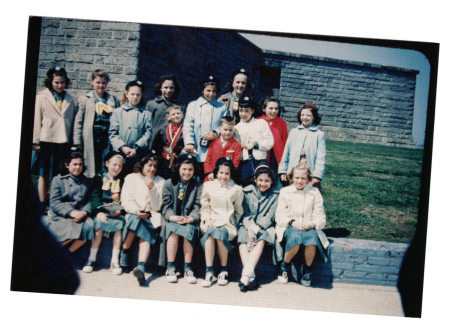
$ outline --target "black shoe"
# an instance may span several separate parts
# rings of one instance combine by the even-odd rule
[[[130,273],[132,268],[129,266],[125,266],[127,267],[122,267],[122,273],[128,274]]]
[[[312,273],[310,272],[305,272],[304,274],[303,268],[304,270],[304,265],[302,265],[300,270],[301,272],[302,277],[300,281],[300,284],[304,286],[309,287],[311,286],[312,277]]]
[[[238,285],[239,287],[241,292],[247,292],[248,288],[247,289],[247,285],[246,285],[241,282],[240,281]]]
[[[258,286],[259,285],[257,280],[255,279],[251,279],[248,285],[247,286],[247,290],[253,290],[257,288]]]
[[[143,272],[139,269],[137,267],[133,269],[133,274],[137,279],[138,281],[140,286],[143,286],[145,283],[145,276]]]

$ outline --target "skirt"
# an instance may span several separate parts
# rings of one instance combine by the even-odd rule
[[[267,230],[260,229],[260,230],[257,235],[257,241],[263,240],[272,245],[273,245],[274,241],[274,239],[269,233]],[[238,228],[237,242],[238,244],[243,243],[247,243],[248,233],[247,229],[242,225]],[[271,227],[272,231],[273,230],[275,228]]]
[[[125,217],[121,215],[113,218],[108,216],[107,222],[106,223],[100,222],[95,216],[94,221],[94,227],[96,232],[99,228],[100,229],[106,232],[115,232],[122,229],[125,225],[126,221],[125,222]]]
[[[125,240],[128,232],[131,232],[141,239],[148,242],[152,245],[154,245],[158,239],[158,233],[151,223],[150,219],[140,219],[137,215],[133,214],[129,214],[125,226],[123,230],[123,240]]]
[[[230,253],[232,251],[234,247],[233,246],[230,242],[228,238],[228,231],[226,227],[224,226],[220,226],[222,227],[209,227],[207,231],[203,233],[203,234],[200,240],[202,247],[205,248],[205,243],[209,236],[217,240],[220,240],[224,242],[224,244]]]
[[[284,238],[286,242],[284,249],[285,252],[297,245],[302,245],[307,246],[312,245],[316,245],[323,259],[326,261],[326,256],[324,252],[323,247],[321,243],[317,233],[315,229],[311,229],[307,231],[301,231],[296,228],[292,227],[288,227],[284,233]]]
[[[72,218],[52,217],[48,217],[45,220],[48,228],[59,242],[63,242],[69,240],[78,240],[89,241],[93,240],[93,235],[94,223],[92,219],[88,217],[84,222],[80,223],[74,222]]]
[[[70,145],[65,143],[66,144],[60,144],[45,142],[40,142],[40,151],[37,155],[35,163],[38,165],[39,176],[53,178],[61,172],[64,167],[64,160],[70,152]]]
[[[191,224],[180,224],[173,222],[167,221],[165,227],[165,239],[167,240],[171,233],[177,234],[178,235],[190,241],[191,245],[194,247],[198,237],[198,229],[195,225]]]

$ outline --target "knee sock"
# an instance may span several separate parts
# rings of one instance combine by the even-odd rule
[[[303,266],[303,274],[310,273],[312,272],[312,266],[307,266],[305,263]]]
[[[227,265],[223,266],[221,266],[221,272],[227,272],[228,270],[227,269]]]
[[[208,273],[212,273],[210,274],[214,275],[214,271],[213,266],[208,267],[207,265],[206,270],[206,274]]]
[[[98,250],[98,248],[91,248],[90,251],[89,259],[87,260],[92,261],[96,261],[97,254]]]
[[[114,263],[119,263],[119,258],[120,250],[118,249],[113,249],[112,252],[112,257],[111,262]]]
[[[187,271],[192,271],[191,263],[185,262],[184,265],[184,269],[185,273]]]
[[[122,251],[120,253],[120,265],[126,267],[130,266],[129,265],[129,256],[130,250],[128,249],[122,249]]]
[[[281,265],[281,270],[282,272],[285,271],[287,272],[290,271],[290,270],[291,265],[289,261],[288,263],[283,260],[282,264]]]
[[[137,268],[144,273],[145,273],[145,262],[138,262]]]
[[[175,264],[174,262],[167,262],[167,270],[174,270],[176,269]]]

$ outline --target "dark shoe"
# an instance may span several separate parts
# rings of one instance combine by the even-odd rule
[[[82,270],[83,272],[88,273],[92,273],[95,265],[95,261],[92,261],[88,260],[85,264]]]
[[[130,273],[132,268],[129,266],[125,266],[127,267],[122,267],[122,273],[128,274]]]
[[[246,285],[241,282],[240,281],[238,285],[239,287],[241,292],[247,292],[248,288],[247,285]]]
[[[133,274],[137,279],[138,281],[140,286],[143,286],[145,283],[145,276],[143,272],[139,269],[137,267],[133,269]]]
[[[253,290],[257,288],[258,286],[258,281],[255,279],[251,279],[248,285],[247,286],[247,290]]]
[[[312,277],[312,273],[310,272],[304,273],[303,269],[304,267],[304,265],[302,265],[301,268],[301,273],[302,277],[300,281],[300,284],[304,286],[309,287],[311,286]]]

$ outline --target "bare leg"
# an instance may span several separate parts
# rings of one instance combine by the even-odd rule
[[[250,251],[249,255],[249,259],[248,264],[253,267],[257,267],[256,266],[260,258],[263,251],[265,245],[265,241],[263,240],[259,240],[261,241],[258,241],[254,248]]]
[[[99,230],[95,231],[94,242],[92,244],[91,248],[96,248],[97,250],[100,246],[102,239],[103,234],[103,230],[101,229],[97,229]]]
[[[128,232],[126,236],[125,240],[123,244],[123,248],[125,249],[129,249],[131,246],[134,240],[135,236],[135,234],[131,232]]]
[[[184,238],[183,242],[183,246],[184,256],[185,263],[190,263],[192,262],[193,254],[194,250],[190,242],[190,241],[185,238]]]
[[[70,246],[68,249],[71,253],[75,252],[78,249],[87,241],[81,240],[75,240]]]
[[[71,242],[73,239],[68,239],[70,240],[67,240],[61,243],[62,246],[64,246]]]
[[[139,245],[138,262],[146,262],[150,254],[150,243],[142,239],[139,240]]]
[[[226,266],[227,265],[228,255],[228,250],[222,240],[217,240],[218,251],[219,255],[220,262],[222,267]]]
[[[47,196],[49,181],[49,177],[46,177],[40,176],[38,180],[38,193],[40,202],[45,202]]]
[[[297,253],[300,247],[300,245],[296,245],[286,252],[284,256],[284,261],[288,264]]]
[[[205,258],[206,266],[209,267],[213,266],[213,262],[215,253],[215,246],[214,239],[210,236],[209,235],[205,243]]]
[[[308,245],[310,246],[305,246],[304,254],[305,258],[305,262],[307,266],[311,266],[315,256],[316,252],[316,245]]]
[[[168,238],[166,243],[167,257],[167,261],[169,262],[173,262],[175,261],[178,247],[179,237],[177,234],[173,233],[171,233]]]

